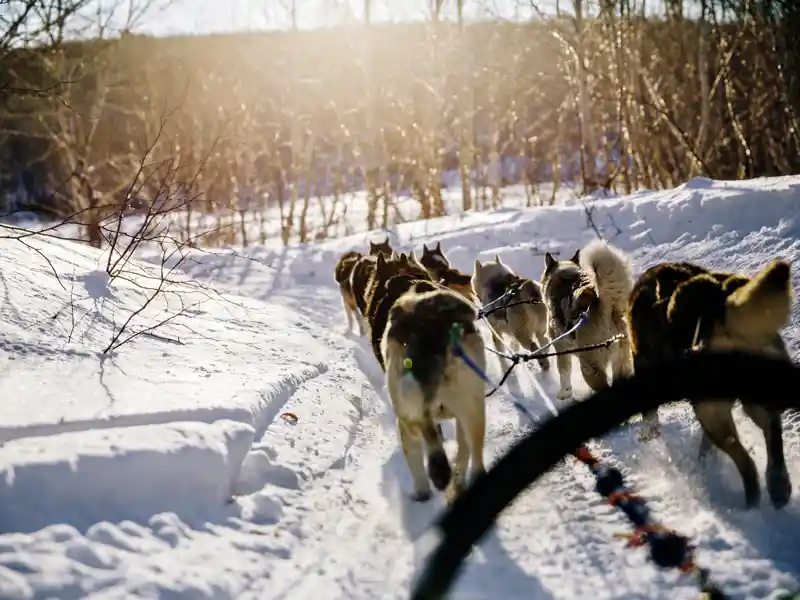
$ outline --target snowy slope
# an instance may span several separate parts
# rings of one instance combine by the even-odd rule
[[[120,324],[141,307],[159,260],[154,253],[142,252],[125,277],[106,281],[98,252],[56,239],[27,239],[41,254],[14,240],[0,240],[0,347],[0,469],[0,598],[201,598],[350,599],[405,598],[414,569],[424,557],[414,541],[443,506],[441,497],[424,506],[406,500],[410,484],[378,367],[366,341],[343,334],[344,320],[331,272],[340,253],[366,242],[364,234],[306,247],[260,246],[234,252],[196,251],[164,296],[133,318],[127,333],[144,332],[105,357],[101,353]],[[672,191],[537,209],[512,209],[405,224],[391,231],[394,247],[420,250],[423,243],[439,241],[455,266],[470,271],[474,259],[497,255],[525,276],[540,277],[545,251],[569,254],[595,236],[591,224],[632,256],[639,270],[661,260],[695,260],[709,266],[753,272],[774,256],[789,257],[800,268],[800,177],[731,182],[696,179]],[[675,573],[659,572],[646,562],[645,552],[629,550],[614,535],[628,525],[595,495],[588,473],[568,461],[523,495],[473,555],[453,594],[457,599],[696,598],[698,592]],[[719,456],[709,473],[695,467],[696,425],[689,411],[681,404],[664,412],[665,436],[643,448],[636,443],[632,428],[623,428],[602,441],[665,523],[694,538],[700,561],[733,598],[766,598],[775,587],[800,585],[800,495],[780,514],[765,503],[758,511],[742,512],[740,481],[728,459]],[[529,424],[501,394],[489,399],[488,464]],[[555,397],[554,369],[537,384],[524,366],[508,385],[535,414],[547,415],[545,396]],[[787,454],[796,487],[800,486],[800,424],[787,423]],[[750,422],[742,422],[742,432],[763,466],[763,443]],[[794,353],[800,352],[797,311],[786,335]],[[297,424],[281,416],[285,410],[298,415]],[[576,391],[586,390],[576,373]]]

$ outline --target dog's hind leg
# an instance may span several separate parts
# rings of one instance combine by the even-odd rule
[[[453,472],[450,484],[445,492],[446,499],[448,503],[452,503],[464,488],[470,457],[470,449],[468,437],[466,433],[464,425],[456,418],[455,422],[457,446],[457,452],[454,461]]]
[[[536,344],[532,344],[530,349],[532,352],[537,350],[547,345],[550,341],[545,334],[539,333],[533,335],[535,343]],[[539,365],[542,371],[548,371],[550,367],[550,361],[549,357],[544,357],[536,359]]]
[[[452,470],[447,456],[442,444],[442,438],[437,430],[437,427],[432,420],[428,420],[420,424],[420,428],[427,448],[427,470],[428,476],[436,489],[442,491],[448,487],[452,478]]]
[[[418,502],[425,502],[431,498],[430,482],[425,469],[422,440],[417,436],[399,419],[397,421],[397,427],[404,455],[412,478],[414,490],[411,495],[411,499]]]
[[[633,362],[630,343],[627,337],[615,342],[616,347],[612,346],[611,355],[612,381],[616,380],[623,377],[630,377],[633,373]]]
[[[366,333],[366,327],[364,323],[364,319],[360,313],[358,312],[357,308],[352,308],[352,312],[356,321],[358,325],[358,329],[359,335],[363,337]]]
[[[608,378],[606,370],[607,362],[594,357],[594,352],[590,352],[592,356],[585,355],[580,357],[579,362],[582,375],[588,386],[595,392],[602,391],[608,387]]]
[[[661,432],[658,417],[658,408],[641,414],[642,420],[637,432],[637,439],[641,442],[646,442],[661,436]],[[639,372],[644,369],[649,365],[649,361],[644,360],[640,355],[633,357],[634,372]],[[707,438],[707,433],[703,435]]]
[[[781,412],[771,410],[759,405],[747,403],[743,405],[744,411],[763,432],[765,440],[767,455],[767,465],[765,473],[767,488],[773,506],[777,509],[783,508],[789,501],[792,491],[792,487],[790,477],[786,467],[783,445]]]
[[[701,437],[699,446],[698,451],[698,460],[702,465],[707,460],[708,454],[713,447],[714,446],[712,441],[701,427]]]
[[[485,468],[483,456],[484,451],[486,428],[485,401],[481,392],[479,402],[480,408],[475,411],[473,418],[469,421],[466,433],[468,440],[470,452],[470,477],[473,478],[485,472]]]
[[[760,488],[757,471],[754,461],[742,444],[739,438],[731,411],[733,402],[729,400],[704,400],[693,404],[695,413],[702,428],[713,444],[730,456],[739,471],[744,487],[746,508],[751,508],[757,505],[760,499]]]
[[[510,367],[510,361],[506,358],[507,354],[507,348],[505,343],[500,334],[492,330],[492,339],[495,350],[498,354],[498,359],[500,367],[504,372]]]
[[[571,398],[573,394],[571,379],[572,369],[572,356],[568,354],[561,354],[556,357],[557,366],[560,382],[560,388],[557,394],[557,398],[563,400]],[[556,343],[555,351],[563,351],[568,348]]]
[[[354,319],[353,313],[343,292],[342,293],[342,301],[343,309],[345,313],[347,320],[347,325],[346,332],[349,333],[353,331]],[[359,331],[361,327],[360,320],[359,323]]]

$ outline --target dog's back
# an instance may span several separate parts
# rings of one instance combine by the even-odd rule
[[[477,299],[473,293],[471,285],[472,275],[462,272],[452,267],[440,272],[437,281],[446,287],[458,293],[463,297],[470,302],[475,302]],[[431,269],[427,269],[430,274]]]
[[[430,403],[443,383],[443,377],[448,360],[452,358],[453,328],[457,327],[465,336],[479,335],[476,326],[477,311],[457,293],[424,283],[414,285],[392,304],[385,336],[387,342],[384,346],[388,353],[388,343],[392,341],[394,349],[402,349],[402,360],[409,359],[411,366],[410,373],[419,385],[424,401]],[[458,340],[463,337],[459,333]]]
[[[696,339],[703,338],[723,307],[725,290],[729,292],[749,280],[728,272],[713,272],[698,265],[684,262],[661,263],[647,269],[634,284],[630,295],[627,312],[628,333],[635,362],[640,366],[666,360],[675,359],[691,348]],[[673,296],[680,286],[698,276],[707,276],[713,278],[706,285],[698,286],[693,294],[696,299],[696,309],[676,312],[678,319],[668,320],[668,313]],[[728,281],[727,286],[723,288],[715,284],[723,284]],[[706,299],[699,299],[701,293]],[[689,318],[690,314],[699,318]],[[688,296],[683,300],[692,300]]]
[[[374,295],[371,301],[369,312],[370,335],[373,352],[381,367],[385,368],[383,355],[381,351],[381,342],[388,322],[391,309],[397,300],[410,290],[416,286],[419,292],[432,291],[438,288],[432,282],[424,280],[413,274],[402,274],[391,277],[382,287],[379,294]]]

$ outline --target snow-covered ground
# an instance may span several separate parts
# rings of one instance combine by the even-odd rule
[[[282,247],[279,242],[233,251],[196,250],[170,277],[166,290],[139,312],[159,280],[160,260],[154,250],[143,250],[114,280],[103,275],[104,255],[90,248],[55,238],[0,239],[0,469],[0,598],[139,598],[324,600],[406,598],[413,573],[424,558],[413,542],[444,506],[441,496],[424,505],[408,501],[409,481],[379,369],[366,341],[343,333],[345,322],[332,274],[337,257],[348,248],[364,248],[368,233],[314,245]],[[506,209],[407,224],[391,229],[393,246],[406,250],[439,241],[456,267],[470,271],[475,258],[500,257],[523,275],[540,278],[545,250],[566,255],[596,236],[589,222],[633,257],[638,270],[663,260],[693,260],[705,265],[752,273],[776,255],[800,264],[800,177],[731,182],[694,179],[676,190],[538,209]],[[698,591],[677,573],[656,571],[642,550],[628,550],[615,535],[628,525],[595,494],[590,474],[569,460],[520,497],[472,556],[452,596],[458,599],[542,600],[580,598],[695,599]],[[602,441],[665,524],[693,537],[699,560],[732,598],[766,598],[774,588],[800,585],[800,494],[779,514],[764,502],[759,510],[743,512],[740,480],[728,458],[718,456],[708,471],[696,467],[697,427],[688,408],[680,404],[662,412],[666,435],[644,447],[636,443],[633,428],[625,426]],[[488,465],[528,424],[500,393],[488,399]],[[557,386],[554,368],[534,386],[532,369],[521,368],[508,384],[536,414],[548,414],[542,392],[554,397]],[[796,487],[800,487],[800,424],[787,422],[787,456]],[[742,433],[763,467],[765,459],[762,439],[739,412]],[[795,356],[800,352],[799,314],[785,333]],[[119,340],[131,339],[105,355],[103,351],[133,313]],[[491,361],[490,376],[499,376],[499,365]],[[575,370],[575,390],[586,391]]]

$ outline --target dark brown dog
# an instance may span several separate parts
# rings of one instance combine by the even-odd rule
[[[789,322],[792,302],[791,269],[787,262],[776,260],[768,264],[751,279],[738,274],[713,272],[691,263],[670,263],[657,265],[644,272],[635,284],[630,297],[627,320],[635,371],[679,356],[691,349],[736,350],[769,354],[790,360],[779,331]],[[701,461],[713,444],[734,460],[743,482],[746,507],[753,507],[760,501],[760,487],[755,463],[740,441],[731,412],[735,399],[690,399],[703,432],[699,456]],[[777,508],[785,506],[790,499],[792,487],[785,463],[780,412],[745,403],[744,411],[764,433],[768,458],[766,481],[772,504]],[[643,441],[660,435],[656,410],[643,416],[643,428],[640,437]]]

